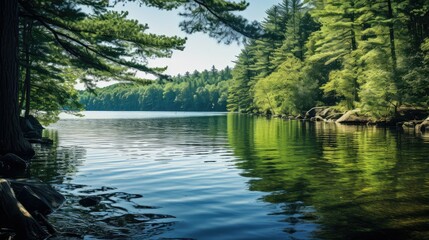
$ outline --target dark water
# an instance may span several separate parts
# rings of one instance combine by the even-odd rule
[[[59,210],[49,217],[60,230],[81,233],[88,239],[429,239],[429,137],[388,129],[369,127],[351,127],[320,123],[304,123],[297,121],[270,120],[236,114],[158,113],[89,113],[89,117],[82,119],[64,119],[49,128],[45,133],[55,140],[53,148],[37,147],[38,154],[32,165],[31,174],[52,184],[68,197],[67,203]],[[98,206],[86,208],[78,205],[78,200],[85,196],[99,196],[102,200]]]

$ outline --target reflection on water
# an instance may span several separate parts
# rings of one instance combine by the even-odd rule
[[[319,228],[313,234],[313,238],[332,239],[428,239],[429,232],[429,144],[414,136],[399,134],[394,130],[365,127],[340,126],[332,124],[318,123],[306,123],[295,121],[268,120],[234,115],[228,118],[228,131],[230,143],[236,155],[242,159],[236,165],[244,170],[243,176],[251,178],[250,189],[267,193],[261,198],[265,201],[282,206],[280,212],[276,213],[285,216],[284,221],[294,224],[298,227],[309,222],[319,223]],[[292,232],[299,231],[293,228]]]
[[[52,148],[39,147],[37,156],[31,167],[31,175],[51,183],[67,197],[66,205],[49,218],[62,230],[81,233],[88,239],[157,239],[162,238],[191,239],[429,239],[429,141],[424,138],[387,129],[343,126],[321,123],[306,123],[295,121],[270,120],[242,115],[203,114],[179,115],[150,113],[151,117],[142,117],[141,113],[122,113],[121,119],[102,118],[103,113],[97,113],[97,118],[63,119],[45,132],[56,141]],[[87,196],[99,196],[101,203],[93,207],[81,207],[78,200]]]

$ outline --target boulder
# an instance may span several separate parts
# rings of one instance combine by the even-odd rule
[[[8,228],[13,230],[16,234],[16,239],[37,240],[42,239],[46,239],[51,235],[46,231],[42,227],[25,208],[20,202],[16,199],[14,191],[11,187],[8,181],[4,179],[0,179],[0,228]]]
[[[422,120],[415,120],[411,121],[403,122],[401,125],[403,129],[415,129],[415,127],[423,122]]]
[[[340,118],[343,114],[343,113],[336,109],[332,107],[329,107],[323,110],[324,111],[319,112],[318,116],[322,117],[324,119],[332,119],[332,116],[336,116],[340,115]],[[331,118],[327,118],[329,117],[331,116]]]
[[[360,110],[356,109],[355,110],[351,110],[345,113],[345,114],[335,121],[336,123],[352,125],[359,125],[366,124],[370,121],[369,117],[366,116],[362,114],[360,114]]]
[[[11,176],[18,175],[26,171],[28,165],[27,162],[18,156],[14,154],[10,153],[7,154],[0,157],[0,175],[5,176]]]
[[[40,123],[34,116],[30,115],[26,118],[22,117],[20,117],[20,125],[25,137],[34,139],[43,137],[42,136],[42,132],[44,128]]]
[[[30,179],[16,179],[14,180],[9,180],[11,186],[16,194],[17,198],[27,210],[31,213],[37,212],[43,215],[46,215],[51,213],[62,205],[65,200],[64,196],[57,191],[49,185],[42,182],[38,180]]]
[[[324,119],[320,116],[316,115],[318,116],[312,117],[311,116],[310,121],[324,121]]]
[[[24,133],[26,132],[33,131],[35,130],[30,121],[27,119],[23,117],[20,117],[20,125],[21,129]]]
[[[312,108],[305,113],[305,119],[309,119],[313,117],[315,117],[319,115],[320,115],[321,112],[330,107],[314,107]]]
[[[31,124],[34,129],[35,130],[39,132],[41,133],[39,134],[41,134],[44,128],[40,123],[34,116],[30,115],[29,115],[27,119]]]
[[[416,125],[416,129],[420,131],[421,132],[425,133],[429,132],[429,117],[427,118],[420,124]]]
[[[342,117],[343,115],[343,113],[339,113],[339,112],[337,113],[331,113],[333,114],[326,116],[328,117],[325,117],[326,120],[331,121],[335,121]]]

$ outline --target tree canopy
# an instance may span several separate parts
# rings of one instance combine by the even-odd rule
[[[72,88],[76,81],[82,81],[91,89],[97,81],[110,79],[138,82],[148,82],[135,76],[135,71],[142,71],[162,79],[169,77],[163,74],[165,67],[148,67],[147,58],[168,57],[175,50],[183,49],[186,39],[173,36],[156,35],[147,32],[148,26],[128,18],[126,12],[117,12],[113,7],[117,4],[126,4],[130,2],[137,2],[143,7],[154,7],[165,10],[180,8],[183,21],[180,26],[186,33],[204,32],[224,43],[239,41],[244,37],[257,37],[264,34],[256,21],[252,23],[234,13],[245,10],[249,3],[243,1],[237,2],[221,0],[169,0],[165,1],[151,0],[130,1],[126,0],[109,1],[105,0],[88,1],[84,0],[7,0],[2,2],[0,13],[2,21],[0,26],[1,32],[1,95],[0,122],[4,129],[0,133],[0,152],[22,152],[25,144],[19,129],[18,121],[19,111],[25,108],[27,117],[30,111],[55,113],[55,109],[79,109],[76,91]],[[20,63],[19,70],[16,62]]]
[[[249,41],[238,58],[231,83],[228,106],[231,111],[260,112],[280,114],[297,114],[317,105],[331,105],[343,110],[358,108],[375,118],[385,118],[394,117],[399,106],[418,106],[427,108],[429,104],[427,96],[429,95],[427,50],[429,33],[429,6],[427,1],[363,1],[357,0],[335,1],[331,0],[321,1],[284,0],[280,4],[267,11],[267,18],[262,24],[265,32],[270,32],[273,28],[284,33],[280,45],[275,43],[280,39]],[[273,21],[284,28],[274,28]],[[279,13],[286,13],[282,17]]]

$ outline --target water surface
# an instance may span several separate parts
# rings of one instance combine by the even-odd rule
[[[31,167],[31,174],[52,184],[68,197],[66,204],[49,218],[62,230],[80,232],[87,239],[338,239],[429,239],[429,138],[411,133],[404,133],[396,130],[371,127],[352,127],[321,123],[308,123],[260,118],[243,115],[218,113],[129,112],[87,112],[85,118],[65,117],[44,133],[55,140],[53,148],[37,147],[38,153]],[[80,198],[95,195],[103,200],[97,206],[85,208],[77,204]]]

